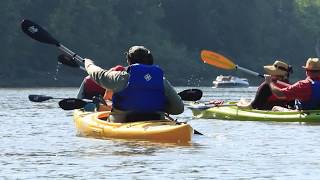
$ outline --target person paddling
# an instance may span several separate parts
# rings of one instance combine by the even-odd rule
[[[278,98],[290,100],[297,100],[296,103],[298,109],[306,110],[319,109],[320,109],[320,62],[319,58],[309,58],[306,62],[306,66],[302,66],[305,70],[306,75],[306,79],[298,81],[299,82],[294,83],[294,84],[284,88],[280,88],[275,85],[270,76],[265,76],[266,83],[270,85],[272,93],[278,97]]]
[[[242,101],[238,102],[237,105],[240,108],[250,108],[262,110],[270,110],[275,106],[288,107],[288,105],[293,105],[294,103],[295,102],[290,102],[289,99],[281,98],[279,98],[272,94],[269,84],[265,81],[259,86],[259,87],[256,93],[255,97],[250,103]],[[265,73],[270,76],[270,81],[272,81],[274,85],[275,86],[281,88],[288,86],[290,74],[292,74],[293,73],[292,66],[287,64],[288,63],[283,62],[283,60],[277,60],[272,64],[274,65],[268,65],[264,66]]]
[[[100,86],[113,91],[112,103],[113,105],[111,114],[109,117],[109,121],[114,122],[129,122],[143,120],[147,120],[164,119],[164,115],[165,113],[177,115],[184,111],[184,105],[180,97],[170,83],[164,77],[163,72],[159,66],[153,64],[153,57],[149,49],[148,49],[143,46],[133,46],[125,53],[128,65],[123,71],[116,71],[112,69],[105,70],[95,65],[91,59],[85,59],[85,68],[88,73]]]

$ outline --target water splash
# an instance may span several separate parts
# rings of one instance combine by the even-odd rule
[[[62,63],[58,62],[57,64],[55,73],[53,78],[56,82],[58,80],[58,76],[59,70],[61,66]]]
[[[187,80],[187,86],[192,86],[199,87],[201,83],[204,79],[203,77],[199,77],[193,74],[191,74],[189,78]]]

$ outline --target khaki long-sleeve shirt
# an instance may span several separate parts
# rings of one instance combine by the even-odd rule
[[[129,78],[129,73],[126,71],[116,71],[111,69],[107,70],[103,69],[98,66],[94,65],[92,61],[86,59],[85,63],[85,67],[88,74],[100,85],[105,88],[110,89],[114,92],[118,92],[122,90],[127,87],[128,82]],[[166,99],[165,110],[166,113],[176,115],[182,113],[184,110],[184,105],[182,100],[168,80],[167,81],[164,77],[163,84],[164,82],[164,90]]]

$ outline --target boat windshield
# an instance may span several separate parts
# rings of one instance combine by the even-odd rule
[[[229,81],[233,78],[230,76],[225,76],[219,75],[221,76],[217,76],[216,80],[219,81]]]

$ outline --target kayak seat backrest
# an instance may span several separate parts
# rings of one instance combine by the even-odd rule
[[[161,120],[161,115],[158,113],[130,113],[126,115],[126,121],[129,122],[145,121],[154,120]]]
[[[99,115],[98,118],[98,119],[106,121],[106,119],[107,121],[110,114],[108,113],[103,113]]]

